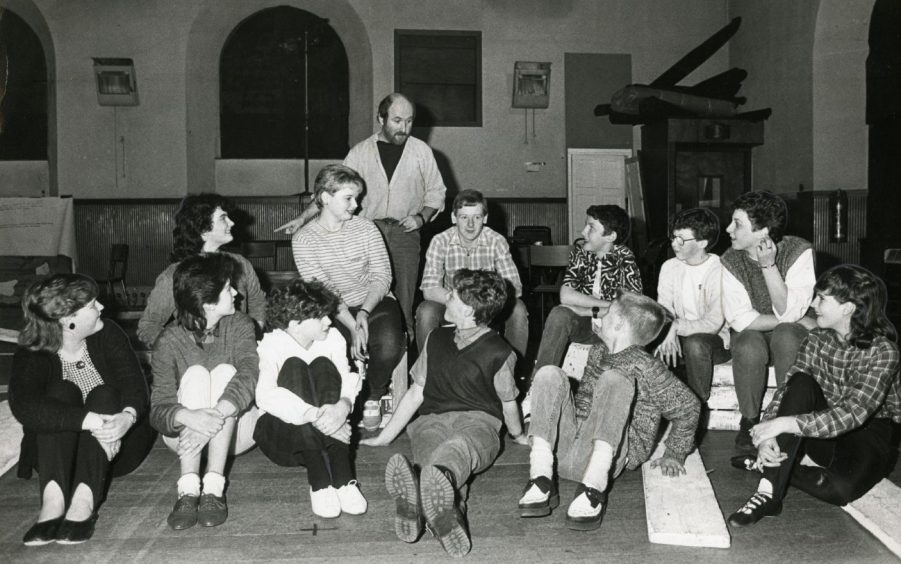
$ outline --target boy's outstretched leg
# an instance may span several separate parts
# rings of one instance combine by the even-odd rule
[[[430,527],[448,554],[455,557],[462,557],[469,553],[471,546],[471,542],[464,516],[457,503],[457,493],[455,487],[455,478],[450,471],[438,466],[429,465],[422,469],[421,484],[421,493],[423,513]]]
[[[385,483],[387,491],[396,502],[395,530],[397,537],[404,542],[413,543],[417,541],[423,532],[423,518],[420,499],[419,481],[413,467],[407,458],[399,453],[395,453],[388,461],[385,472]]]

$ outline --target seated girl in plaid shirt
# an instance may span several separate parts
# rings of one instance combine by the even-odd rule
[[[765,516],[779,515],[788,484],[828,503],[844,505],[862,496],[891,471],[893,422],[901,424],[901,388],[896,330],[885,314],[887,294],[884,283],[860,265],[840,265],[824,273],[817,282],[813,304],[817,317],[817,327],[805,339],[783,386],[778,389],[761,422],[752,428],[751,437],[758,450],[757,461],[748,468],[763,471],[758,491],[738,510],[728,518],[733,526],[751,525]],[[806,454],[817,466],[798,463]]]

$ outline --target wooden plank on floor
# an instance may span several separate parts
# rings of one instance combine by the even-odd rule
[[[864,496],[842,508],[878,539],[897,556],[901,559],[901,489],[887,479],[883,479]]]
[[[730,548],[731,538],[702,460],[697,450],[690,454],[685,461],[686,474],[675,477],[669,477],[662,474],[659,468],[650,468],[651,461],[661,456],[665,449],[662,440],[652,457],[642,468],[648,536],[651,543],[697,547]]]
[[[21,441],[23,434],[22,427],[13,416],[9,407],[8,401],[2,401],[0,404],[0,477],[18,462]]]
[[[732,359],[727,362],[715,365],[712,378],[712,386],[733,386],[734,384]],[[776,384],[775,369],[771,365],[768,369],[767,388],[775,388]]]
[[[576,380],[580,380],[583,374],[587,361],[588,356],[591,346],[585,344],[573,343],[568,346],[567,352],[561,365],[561,368],[566,375]]]
[[[719,386],[711,387],[710,395],[707,401],[709,409],[727,410],[738,411],[738,401],[734,387]],[[775,388],[766,388],[761,406],[764,410],[771,401],[775,392]]]

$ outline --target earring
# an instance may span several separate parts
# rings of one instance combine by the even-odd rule
[[[70,323],[68,327],[69,327],[70,330],[74,330],[76,326],[75,323]]]

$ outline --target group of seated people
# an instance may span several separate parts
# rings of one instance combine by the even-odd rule
[[[547,317],[526,402],[531,425],[523,426],[514,372],[529,337],[520,279],[505,238],[486,226],[486,200],[478,191],[460,191],[453,203],[454,226],[434,237],[427,252],[414,333],[419,354],[410,370],[411,384],[382,426],[380,402],[406,349],[405,317],[392,293],[392,262],[378,226],[355,213],[365,184],[355,169],[329,164],[316,177],[314,198],[319,212],[294,233],[292,246],[299,277],[265,295],[249,261],[220,249],[232,240],[229,201],[212,193],[188,196],[175,216],[173,263],[158,276],[137,332],[152,349],[150,388],[124,332],[101,314],[97,283],[82,274],[57,274],[35,283],[23,296],[24,326],[9,388],[10,408],[25,430],[18,472],[23,478],[38,470],[41,512],[23,539],[28,546],[89,540],[111,479],[138,468],[159,434],[180,460],[176,502],[167,520],[173,530],[221,525],[227,518],[225,462],[255,446],[276,465],[306,468],[312,513],[324,518],[363,514],[369,508],[351,463],[353,444],[385,448],[406,429],[413,458],[393,453],[385,470],[385,486],[397,506],[394,521],[397,538],[412,544],[429,528],[449,554],[463,557],[472,547],[466,512],[471,477],[489,468],[500,453],[504,428],[515,443],[529,448],[529,473],[517,510],[522,517],[546,517],[559,504],[558,477],[579,482],[565,517],[569,528],[592,531],[601,525],[611,482],[623,470],[638,468],[651,457],[663,419],[671,423],[663,455],[650,466],[671,477],[685,473],[684,460],[694,448],[702,403],[708,398],[713,366],[731,356],[742,420],[737,442],[740,467],[762,473],[757,491],[728,520],[739,527],[778,513],[789,484],[830,503],[843,504],[861,496],[889,472],[895,424],[901,423],[901,388],[896,331],[885,316],[886,288],[878,278],[854,264],[834,267],[815,280],[811,244],[785,234],[785,205],[776,195],[754,191],[738,198],[727,230],[733,245],[721,258],[709,253],[720,231],[716,216],[707,209],[684,210],[673,217],[670,230],[675,256],[661,268],[657,301],[643,295],[638,265],[627,245],[630,218],[618,206],[592,206],[565,273],[559,302]],[[583,376],[575,385],[559,366],[571,342],[592,344]],[[775,365],[779,389],[760,417],[768,365]],[[669,369],[684,358],[685,383]],[[361,417],[367,431],[358,442],[355,428]]]

